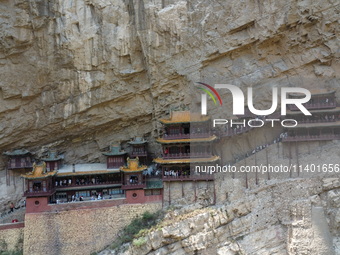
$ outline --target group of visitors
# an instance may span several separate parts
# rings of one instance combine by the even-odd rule
[[[187,171],[177,170],[173,170],[169,169],[171,170],[165,170],[164,172],[164,176],[167,177],[174,177],[187,176],[188,174],[188,172]]]
[[[56,187],[61,186],[81,185],[85,185],[98,184],[102,183],[102,177],[98,176],[97,177],[93,177],[77,178],[75,181],[75,183],[71,178],[67,179],[57,180],[55,181],[55,185]]]

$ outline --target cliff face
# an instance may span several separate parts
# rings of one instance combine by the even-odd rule
[[[48,147],[53,147],[65,153],[66,163],[91,162],[103,161],[101,153],[111,142],[126,141],[135,136],[145,135],[150,142],[150,152],[158,153],[154,138],[158,136],[159,126],[158,119],[167,115],[170,109],[184,104],[194,106],[200,95],[193,88],[194,82],[201,81],[211,84],[228,83],[237,85],[244,89],[250,85],[257,90],[255,101],[262,107],[269,103],[271,86],[292,86],[338,88],[340,71],[339,52],[339,1],[333,0],[304,1],[284,0],[277,1],[259,0],[234,1],[204,0],[177,1],[173,0],[76,0],[72,1],[16,0],[0,0],[0,152],[22,147],[29,149],[38,156]],[[22,187],[18,180],[5,188],[6,179],[2,170],[0,176],[2,202],[22,195]],[[338,202],[324,198],[338,193],[338,185],[335,191],[312,192],[304,197],[308,206],[312,203],[312,196],[321,194],[320,200],[315,207],[326,206],[327,202],[335,208],[339,207]],[[249,223],[246,218],[235,222],[229,227],[235,231]],[[277,236],[287,233],[285,227],[278,225]],[[333,231],[339,231],[338,215],[328,219],[337,222]],[[227,243],[237,255],[239,247]],[[226,157],[244,145],[234,146]],[[224,100],[226,107],[231,106],[231,100]],[[245,218],[252,205],[245,207]],[[278,242],[273,247],[278,250],[282,243]],[[253,144],[252,137],[243,144]],[[340,99],[340,89],[336,95]],[[239,200],[249,204],[249,200]],[[248,251],[253,255],[257,251]],[[4,162],[0,162],[1,170]],[[253,195],[252,199],[260,199]],[[245,236],[244,243],[249,240]],[[192,252],[197,249],[193,245]],[[317,208],[314,215],[319,213]]]
[[[124,252],[117,252],[108,250],[102,251],[99,255],[118,254],[130,255],[145,254],[198,254],[202,255],[215,254],[221,255],[272,254],[283,254],[335,255],[340,254],[339,243],[340,220],[339,215],[339,178],[326,178],[328,179],[298,180],[290,180],[265,186],[252,190],[244,190],[241,183],[237,180],[230,180],[224,184],[229,186],[234,192],[231,199],[222,205],[188,212],[182,209],[170,213],[162,226],[148,233]]]
[[[153,141],[159,127],[158,118],[167,114],[170,108],[183,104],[189,105],[192,100],[199,97],[198,93],[188,93],[194,82],[203,81],[213,84],[220,83],[231,83],[242,87],[253,86],[260,89],[256,100],[269,98],[267,94],[273,84],[280,86],[284,85],[338,87],[337,79],[339,74],[338,45],[336,35],[339,31],[338,16],[339,6],[337,1],[229,1],[181,1],[159,0],[153,1],[111,0],[43,1],[1,0],[0,34],[0,109],[1,151],[18,147],[26,147],[39,155],[42,146],[51,146],[65,152],[66,161],[98,161],[102,150],[114,141],[125,141],[137,135],[145,135],[151,139],[151,150],[156,151]]]

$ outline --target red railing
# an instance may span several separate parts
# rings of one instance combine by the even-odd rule
[[[289,136],[282,139],[283,142],[296,141],[310,141],[327,140],[339,140],[340,138],[340,134],[327,134],[323,135],[313,135],[295,136]]]
[[[22,163],[8,163],[8,169],[17,169],[28,168],[32,168],[32,163],[30,162],[26,162]]]
[[[311,110],[316,109],[320,109],[335,108],[337,106],[336,103],[337,102],[329,102],[327,103],[307,103],[303,104],[304,107]],[[295,106],[297,105],[288,105],[288,109],[294,111],[298,110],[300,109]]]
[[[144,152],[133,152],[132,151],[131,156],[141,157],[145,156],[146,157],[147,156],[147,152],[146,151]]]
[[[55,191],[55,188],[49,190],[43,191],[45,190],[38,190],[32,191],[34,190],[26,190],[24,193],[25,198],[27,196],[33,197],[44,196],[48,196],[52,195]]]
[[[208,132],[204,133],[197,133],[181,134],[167,134],[163,135],[163,139],[169,140],[180,139],[185,139],[202,138],[206,138],[210,136],[211,134]]]
[[[65,188],[78,187],[97,186],[112,184],[121,184],[121,181],[109,181],[105,182],[96,183],[92,184],[94,183],[80,184],[62,185],[61,186],[59,185],[55,187],[59,189]]]
[[[321,119],[303,119],[301,120],[297,119],[295,120],[299,123],[297,124],[304,124],[321,123],[326,123],[339,121],[339,119],[337,118],[330,118],[326,120],[327,119],[323,119],[319,118]]]
[[[137,183],[133,184],[129,184],[123,185],[122,186],[121,188],[126,190],[127,189],[141,189],[146,187],[146,183]]]
[[[212,157],[211,152],[210,154],[208,153],[167,153],[169,154],[164,154],[163,157],[165,159],[176,159],[193,158],[208,158]]]
[[[212,175],[208,175],[208,174],[206,175],[195,175],[177,176],[163,176],[162,180],[165,181],[190,181],[201,180],[205,180],[209,181],[210,180],[214,180],[214,176]]]

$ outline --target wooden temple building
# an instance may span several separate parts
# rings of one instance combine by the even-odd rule
[[[195,165],[199,165],[216,164],[220,157],[213,155],[213,151],[212,149],[213,143],[217,138],[211,131],[209,117],[187,111],[172,111],[169,119],[161,119],[160,121],[163,125],[164,129],[163,136],[156,141],[162,145],[162,155],[153,161],[161,166],[162,176],[163,181],[194,180],[200,179],[209,180],[213,180],[213,175],[199,174],[195,172]]]
[[[38,165],[34,163],[32,172],[21,176],[25,179],[25,190],[24,195],[26,198],[26,212],[30,212],[41,211],[46,207],[48,203],[52,202],[51,198],[55,193],[55,188],[53,184],[53,177],[57,174],[57,170],[47,170],[45,161],[44,163]]]
[[[306,116],[294,105],[289,105],[289,109],[285,118],[288,119],[295,119],[299,124],[295,127],[285,128],[286,135],[282,140],[283,142],[312,141],[333,140],[340,139],[340,107],[337,107],[335,93],[335,91],[317,90],[312,90],[311,100],[303,105],[311,112],[312,116]],[[290,97],[299,97],[295,94],[290,94]]]
[[[123,150],[122,150],[120,145],[111,145],[110,147],[110,151],[106,152],[103,153],[103,155],[107,156],[107,168],[110,169],[117,169],[126,163],[126,156],[127,152],[126,152]]]
[[[32,164],[33,160],[32,155],[28,150],[24,149],[16,149],[18,150],[11,151],[7,151],[2,154],[8,157],[7,169],[11,170],[20,169],[32,169]]]
[[[58,155],[55,151],[49,152],[47,156],[42,158],[39,164],[33,163],[31,166],[32,172],[20,175],[24,178],[24,195],[26,198],[27,212],[39,212],[47,210],[47,205],[53,203],[60,203],[91,200],[114,199],[123,199],[125,203],[140,203],[158,201],[162,199],[162,184],[161,180],[153,178],[147,178],[143,173],[148,167],[139,163],[139,157],[135,157],[134,159],[126,158],[127,154],[119,145],[110,146],[109,152],[102,153],[107,157],[106,164],[99,163],[83,164],[62,165],[62,161],[63,157]]]
[[[128,143],[131,147],[131,152],[129,153],[130,157],[130,158],[134,158],[138,157],[140,162],[144,164],[150,163],[148,161],[147,145],[147,141],[144,138],[140,137],[135,137],[134,139],[128,142]]]

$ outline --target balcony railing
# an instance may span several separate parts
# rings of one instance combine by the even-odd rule
[[[309,135],[293,136],[289,136],[282,139],[283,142],[298,141],[312,141],[329,140],[339,140],[340,138],[340,134],[326,134],[322,135]]]
[[[325,119],[323,118],[319,118],[317,119],[301,119],[303,120],[296,119],[296,121],[300,124],[304,124],[321,123],[326,123],[339,121],[339,119],[337,118],[332,119],[334,118]]]
[[[32,168],[32,163],[30,162],[26,162],[22,163],[8,163],[8,169],[19,169],[28,168]]]
[[[307,103],[303,104],[304,107],[310,110],[317,109],[322,109],[335,108],[337,106],[336,103],[337,102],[329,102],[327,103]],[[299,110],[296,105],[288,105],[288,108],[293,111]]]
[[[77,184],[73,183],[69,185],[70,184],[62,185],[57,185],[56,188],[60,189],[67,188],[80,187],[97,186],[107,185],[114,184],[121,184],[121,181],[104,181],[102,182],[92,183],[92,182],[81,184]]]
[[[169,154],[164,154],[163,157],[165,159],[178,159],[195,158],[208,158],[212,157],[211,153],[167,153]]]
[[[136,156],[141,157],[146,157],[147,156],[147,152],[145,151],[143,152],[132,152],[131,155],[132,156],[138,157]]]
[[[202,180],[207,181],[214,180],[214,175],[207,174],[205,175],[194,175],[176,176],[163,176],[162,180],[165,181],[191,181]]]
[[[180,139],[189,139],[202,138],[206,138],[210,136],[211,134],[210,132],[207,132],[203,133],[193,133],[185,134],[181,133],[177,134],[167,134],[163,135],[163,139],[169,140]]]
[[[43,189],[37,190],[26,190],[24,193],[25,198],[26,196],[35,197],[44,196],[48,196],[52,195],[55,191],[54,187],[53,189],[49,189],[48,191],[48,189],[44,190]]]
[[[121,188],[125,190],[130,189],[141,189],[146,187],[146,183],[136,183],[130,184],[131,183],[123,185],[122,186]]]

